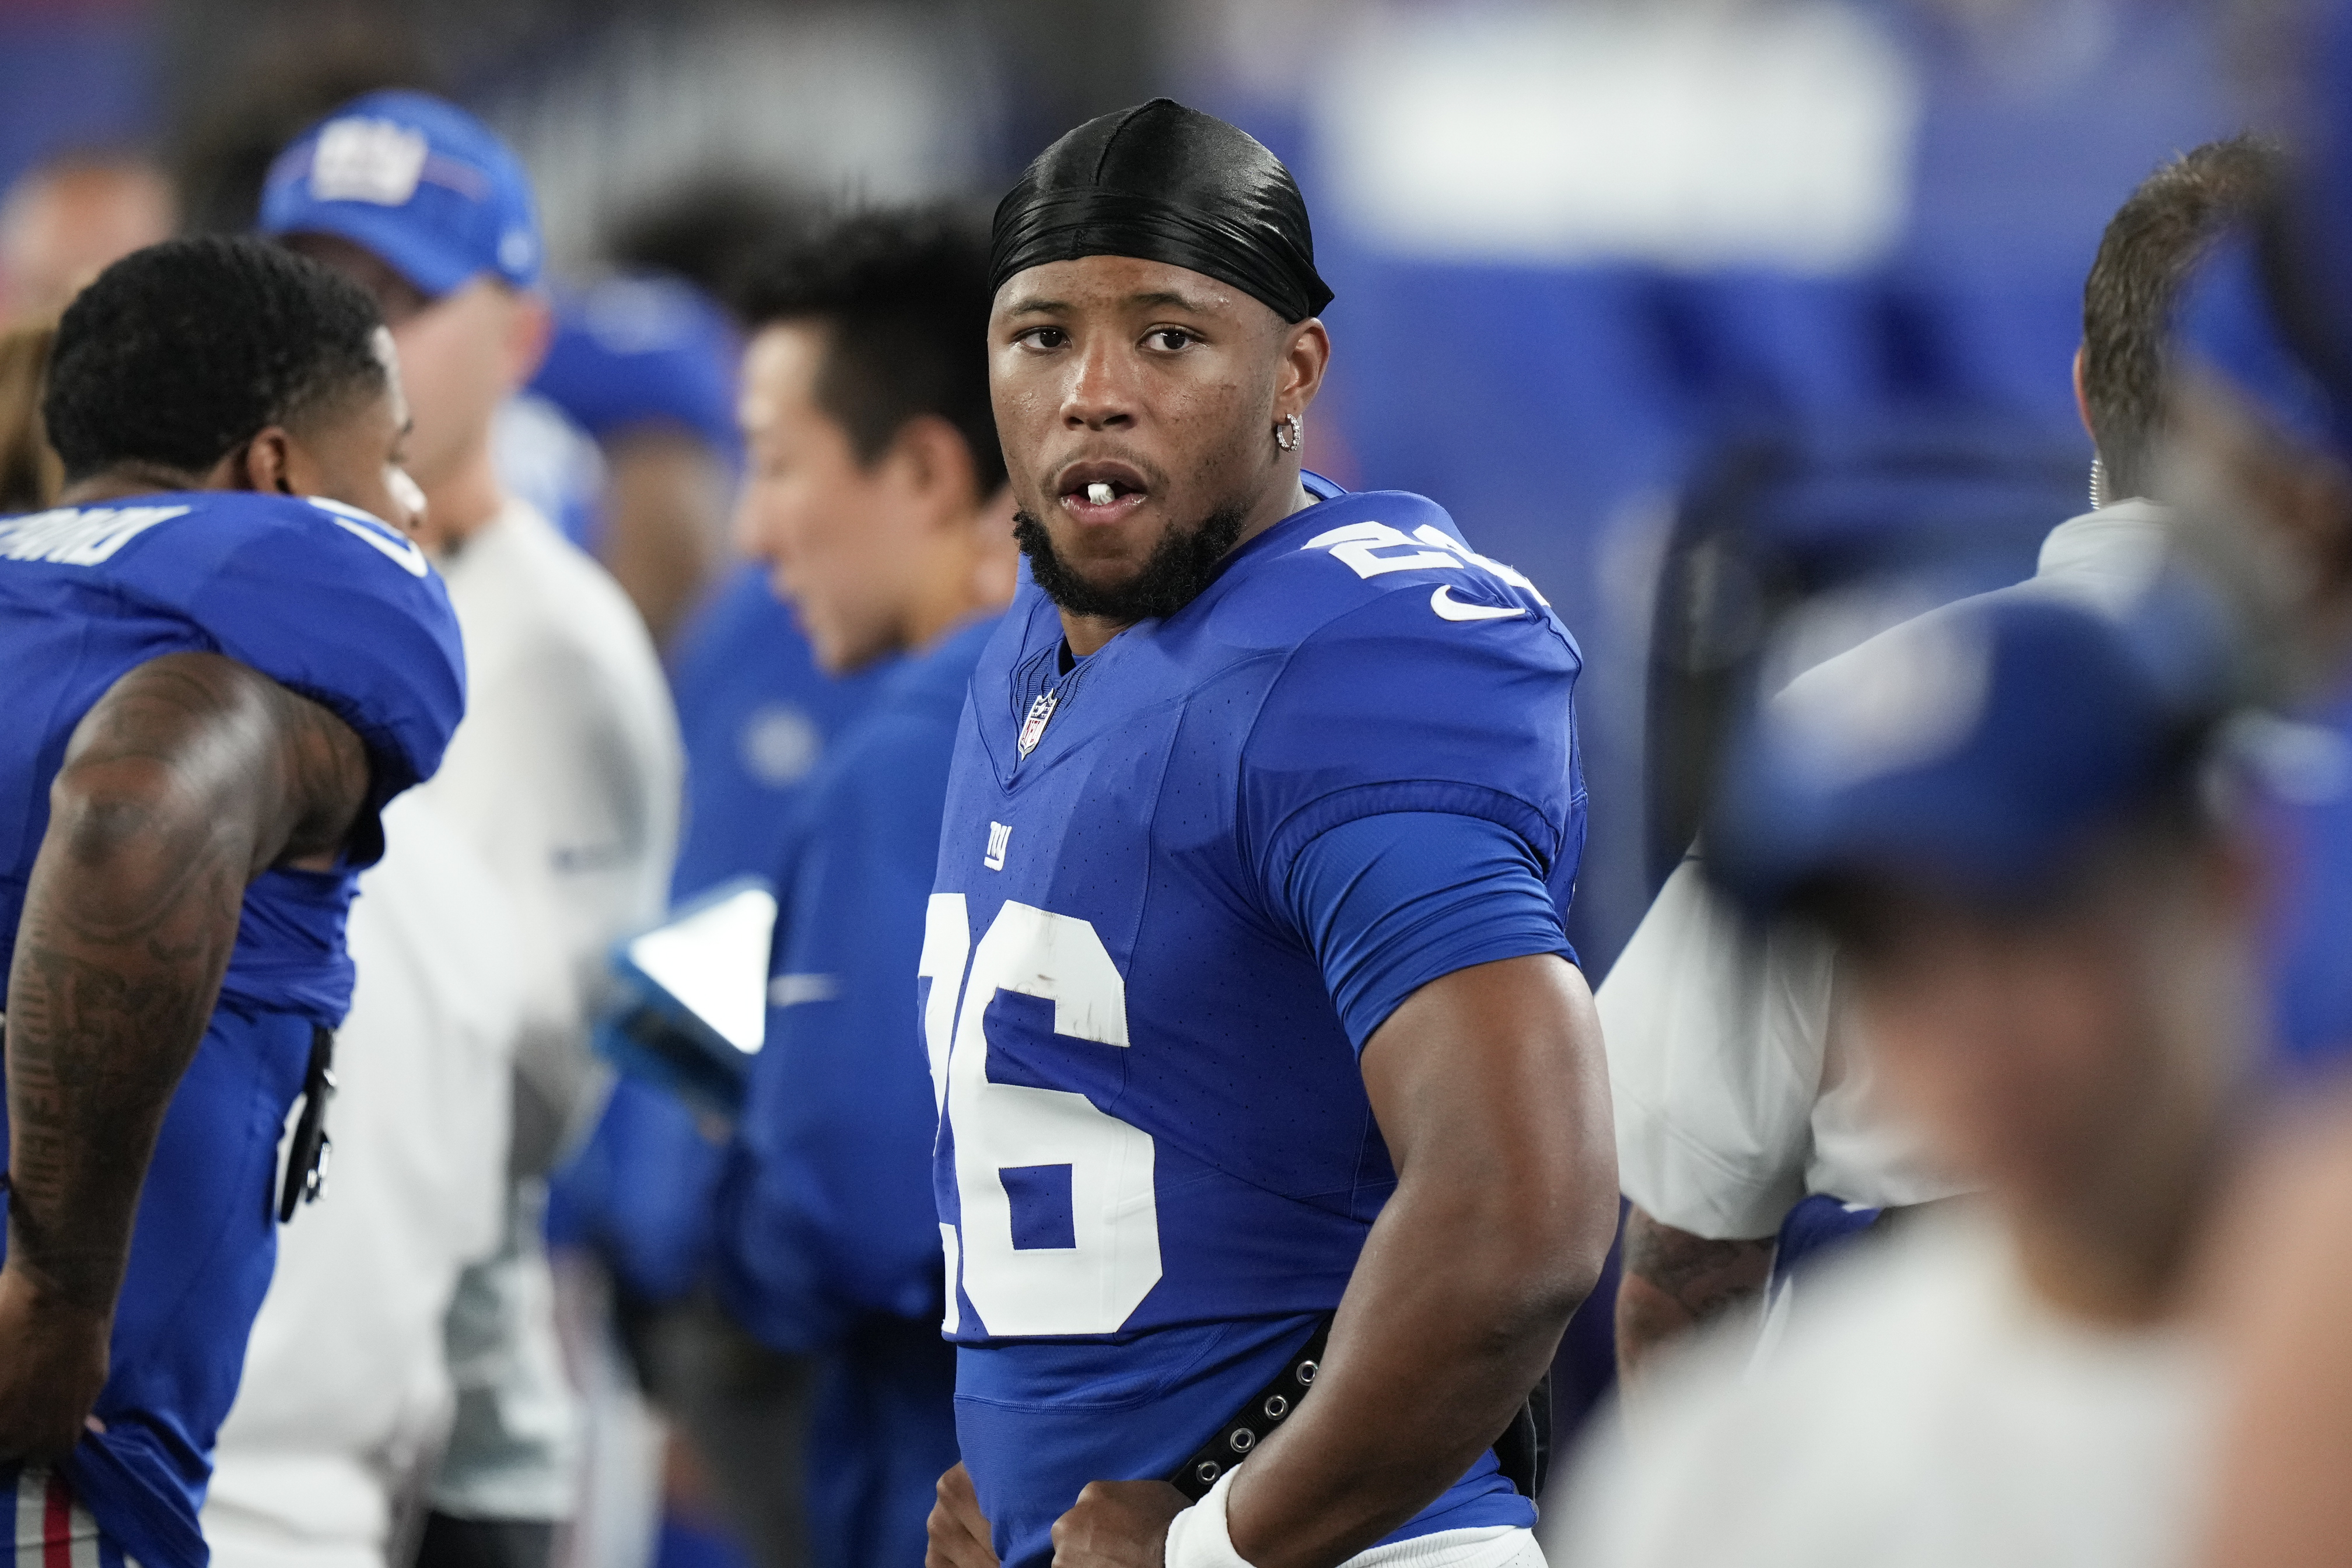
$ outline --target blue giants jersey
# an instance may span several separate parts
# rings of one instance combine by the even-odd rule
[[[356,731],[371,756],[374,806],[434,771],[464,706],[463,664],[457,626],[440,583],[413,542],[356,510],[297,498],[209,492],[168,494],[0,521],[0,963],[12,951],[29,874],[47,823],[49,788],[74,728],[118,679],[155,657],[193,651],[223,653],[331,709]],[[268,871],[249,886],[219,1005],[166,1113],[142,1198],[110,1345],[110,1375],[95,1408],[106,1432],[85,1437],[65,1466],[76,1496],[147,1568],[190,1568],[205,1561],[196,1521],[215,1433],[234,1395],[247,1335],[275,1259],[269,1205],[282,1122],[301,1085],[314,1027],[340,1023],[352,982],[342,927],[356,873],[382,841],[371,816],[356,837],[359,850],[334,872]]]
[[[1302,848],[1328,829],[1379,814],[1445,812],[1496,823],[1523,840],[1564,912],[1581,851],[1584,807],[1570,703],[1579,650],[1525,577],[1471,551],[1438,506],[1402,492],[1348,495],[1314,479],[1318,501],[1243,546],[1212,586],[1176,616],[1133,627],[1066,672],[1058,612],[1026,586],[980,661],[958,735],[921,967],[925,1034],[942,1113],[934,1178],[950,1284],[947,1330],[960,1342],[959,1422],[964,1456],[1007,1568],[1049,1556],[1045,1532],[1087,1479],[1164,1476],[1236,1409],[1338,1302],[1395,1178],[1343,1026],[1308,937],[1286,911],[1286,880]],[[1406,1531],[1533,1521],[1488,1459]]]

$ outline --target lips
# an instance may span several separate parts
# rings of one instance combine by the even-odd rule
[[[1070,464],[1058,475],[1055,489],[1060,506],[1080,522],[1090,525],[1108,525],[1122,521],[1143,504],[1150,492],[1142,474],[1129,464],[1107,459]]]

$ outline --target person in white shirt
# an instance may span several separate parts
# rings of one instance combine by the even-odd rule
[[[1774,1343],[1755,1351],[1726,1324],[1688,1350],[1664,1352],[1623,1424],[1605,1424],[1547,1517],[1551,1560],[1593,1568],[2139,1568],[2184,1562],[2193,1538],[2215,1405],[2207,1339],[2198,1324],[2199,1256],[2235,1165],[2235,1134],[2264,1032],[2263,865],[2230,766],[2224,698],[2233,656],[2205,645],[2200,619],[2173,611],[2170,585],[2119,620],[2060,595],[1984,596],[1890,633],[1872,662],[1814,669],[1770,701],[1737,744],[1709,828],[1716,875],[1759,912],[1804,911],[1838,940],[1873,1073],[1937,1164],[1979,1194],[1834,1262]]]
[[[505,1226],[510,1072],[523,1009],[511,913],[481,858],[426,800],[411,794],[385,810],[386,855],[362,879],[347,935],[359,975],[352,1010],[339,1035],[328,1192],[280,1232],[278,1268],[252,1334],[237,1400],[221,1431],[202,1525],[218,1568],[384,1568],[404,1562],[400,1511],[446,1438],[454,1396],[443,1347],[443,1324],[461,1268],[493,1253]]]
[[[367,94],[306,132],[274,163],[263,198],[262,228],[362,281],[382,304],[413,394],[412,469],[429,503],[423,535],[444,575],[467,646],[469,706],[429,798],[484,858],[512,909],[521,940],[526,1021],[513,1088],[512,1200],[499,1253],[465,1273],[447,1320],[447,1351],[457,1390],[457,1423],[432,1491],[419,1563],[536,1568],[582,1499],[583,1431],[560,1355],[541,1220],[545,1173],[598,1080],[585,1041],[614,941],[660,918],[675,853],[683,766],[675,715],[646,627],[610,575],[499,484],[491,437],[496,411],[528,381],[546,346],[550,312],[539,289],[540,238],[528,178],[509,150],[462,110],[420,93]],[[633,1530],[649,1536],[654,1437],[646,1432],[593,1489],[600,1510],[627,1493],[643,1499]]]
[[[1774,1261],[1776,1236],[1795,1205],[1814,1194],[1868,1209],[1900,1209],[1953,1196],[1965,1184],[1923,1158],[1915,1136],[1876,1105],[1841,1004],[1840,963],[1821,934],[1787,922],[1756,934],[1709,892],[1697,847],[1668,880],[1597,994],[1611,1068],[1622,1191],[1629,1201],[1616,1327],[1620,1372],[1633,1390],[1655,1350],[1696,1325],[1753,1310]],[[2074,364],[2078,409],[2096,447],[2093,511],[2059,525],[2044,542],[2035,577],[2014,592],[2067,594],[2115,609],[2129,604],[2160,567],[2167,547],[2167,514],[2147,495],[2163,428],[2165,343],[2173,298],[2193,262],[2276,176],[2277,151],[2249,138],[2200,145],[2151,174],[2109,222],[2085,287],[2083,343]],[[1832,661],[1864,665],[1881,656],[1876,638]]]

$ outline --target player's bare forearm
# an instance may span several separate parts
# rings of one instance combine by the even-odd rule
[[[1580,973],[1554,956],[1480,965],[1438,980],[1411,996],[1365,1047],[1363,1068],[1373,1108],[1399,1173],[1399,1185],[1370,1233],[1339,1311],[1313,1396],[1237,1473],[1228,1500],[1234,1547],[1257,1568],[1328,1568],[1371,1544],[1442,1495],[1500,1435],[1552,1359],[1568,1320],[1597,1279],[1615,1226],[1617,1180],[1598,1022]]]
[[[1632,1391],[1661,1346],[1735,1311],[1756,1306],[1768,1277],[1774,1251],[1773,1238],[1717,1240],[1699,1237],[1658,1221],[1636,1205],[1626,1215],[1622,1283],[1615,1310],[1615,1332],[1621,1381]]]
[[[11,1140],[7,1273],[16,1303],[107,1318],[120,1286],[140,1190],[165,1110],[211,1013],[236,935],[245,887],[269,864],[331,852],[349,831],[367,792],[367,763],[355,734],[325,710],[217,654],[178,654],[155,660],[121,678],[77,728],[51,791],[51,818],[31,874],[8,984],[5,1074]]]

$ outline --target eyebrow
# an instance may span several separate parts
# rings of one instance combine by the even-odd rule
[[[1172,308],[1198,314],[1209,313],[1211,307],[1200,300],[1175,291],[1157,290],[1129,295],[1122,303],[1130,308]],[[1035,313],[1056,314],[1069,312],[1073,308],[1069,301],[1039,296],[1033,296],[1015,302],[1008,308],[1007,314],[1014,316]]]
[[[1189,296],[1173,291],[1160,290],[1137,294],[1129,297],[1128,304],[1150,308],[1169,307],[1204,315],[1211,309],[1208,305]]]

